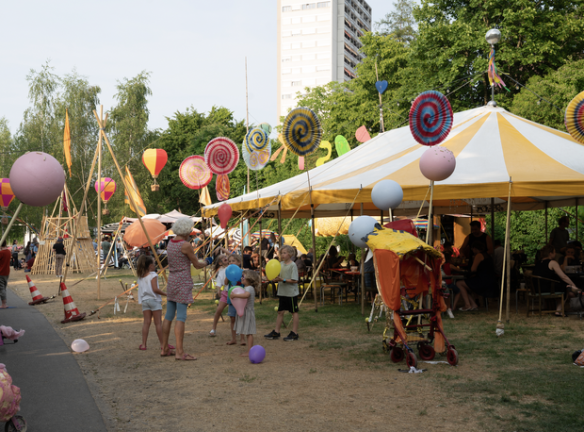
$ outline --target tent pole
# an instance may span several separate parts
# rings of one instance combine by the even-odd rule
[[[431,180],[430,185],[430,196],[428,216],[427,232],[426,237],[426,242],[429,246],[433,247],[433,198],[434,186],[434,182],[435,181]]]
[[[491,237],[494,242],[495,239],[495,217],[494,202],[494,198],[491,198],[491,207],[490,211],[491,215]]]
[[[544,204],[545,208],[545,219],[544,226],[545,240],[545,244],[548,244],[548,203],[546,200]]]
[[[389,208],[389,218],[390,222],[393,222],[393,213],[392,208]]]
[[[102,241],[101,224],[101,198],[100,193],[98,193],[97,200],[97,222],[98,244],[98,253],[96,257],[97,263],[97,299],[100,300],[101,298],[101,260],[100,262],[102,250],[101,245]],[[102,142],[100,138],[98,145],[98,165],[97,178],[98,190],[101,190],[101,180],[102,158]],[[100,119],[103,120],[103,105],[100,105]]]
[[[265,260],[262,254],[262,242],[263,238],[262,224],[263,214],[260,214],[259,227],[259,247],[260,269],[260,277],[262,273],[262,269],[265,264]],[[260,306],[262,303],[263,298],[262,291],[263,291],[260,286],[259,300]],[[272,289],[274,289],[274,284],[272,281]],[[259,205],[259,201],[258,199],[258,203]],[[266,288],[267,290],[267,285]]]
[[[384,215],[383,210],[380,210],[380,220],[382,227],[384,224]]]
[[[363,316],[365,313],[365,296],[364,273],[364,268],[365,258],[367,254],[367,250],[363,248],[362,252],[362,256],[360,265],[361,275],[361,312]],[[363,216],[363,203],[361,203],[360,206],[360,215]]]
[[[278,219],[277,221],[278,227],[278,243],[279,247],[281,247],[283,243],[282,241],[282,237],[283,233],[282,234],[281,217],[281,200],[279,200],[278,203],[278,211],[277,215]]]
[[[580,223],[580,218],[578,216],[578,198],[576,198],[576,241],[578,241],[578,226]]]
[[[315,223],[314,206],[312,200],[312,188],[310,184],[309,170],[307,170],[307,174],[309,191],[309,198],[311,210],[311,219],[312,223],[311,230],[312,241],[313,257],[313,273],[312,277],[314,281],[312,285],[313,287],[313,293],[315,304],[315,312],[318,312],[318,302],[316,281],[317,281],[319,266],[316,265],[317,261],[317,256],[315,234]],[[323,260],[326,258],[323,256]]]
[[[509,184],[509,194],[507,214],[506,229],[506,246],[507,251],[506,258],[506,273],[507,283],[506,314],[506,323],[509,323],[510,319],[510,302],[511,272],[511,262],[510,239],[510,223],[512,203],[511,199],[511,195],[512,181],[510,177]]]

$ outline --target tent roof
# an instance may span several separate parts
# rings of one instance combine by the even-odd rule
[[[454,114],[454,124],[449,137],[440,145],[452,151],[458,160],[456,170],[447,180],[434,183],[434,213],[486,213],[493,197],[497,210],[505,210],[510,180],[513,208],[526,210],[544,208],[546,201],[551,206],[574,205],[584,189],[584,147],[568,134],[527,120],[498,107],[486,106]],[[379,135],[340,157],[310,171],[254,192],[226,201],[234,211],[243,211],[269,205],[268,211],[276,211],[280,200],[283,217],[290,217],[300,205],[299,217],[308,217],[310,213],[310,199],[314,205],[316,217],[344,216],[352,206],[355,215],[360,214],[362,202],[364,213],[378,215],[379,211],[371,202],[371,190],[376,183],[385,179],[395,180],[403,187],[405,201],[394,211],[394,215],[415,214],[426,205],[429,198],[429,182],[420,172],[419,159],[427,148],[416,143],[407,125]],[[216,214],[219,203],[203,208],[204,217]],[[309,198],[309,177],[313,192]]]
[[[178,218],[188,217],[192,219],[194,223],[198,223],[202,221],[202,217],[197,217],[185,215],[181,213],[176,210],[172,210],[172,211],[162,215],[158,214],[147,214],[142,218],[151,219],[155,219],[162,223],[167,224],[171,224],[175,222]],[[128,221],[133,222],[139,219],[135,218],[125,218],[124,221]]]

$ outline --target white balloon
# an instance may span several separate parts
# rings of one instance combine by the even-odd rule
[[[72,342],[71,347],[74,352],[81,353],[86,351],[89,349],[89,345],[85,340],[81,339],[77,339]]]
[[[386,211],[398,207],[401,203],[403,199],[403,191],[400,185],[396,182],[392,180],[382,180],[373,187],[371,194],[372,201],[377,208]]]
[[[350,241],[356,246],[360,248],[364,248],[368,245],[362,240],[365,236],[374,231],[374,226],[377,222],[375,219],[369,216],[361,216],[354,219],[350,226],[348,233]]]

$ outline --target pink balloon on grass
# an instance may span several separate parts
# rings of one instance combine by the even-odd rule
[[[247,303],[248,299],[242,298],[231,298],[231,301],[236,310],[238,316],[241,317],[244,315],[245,307]],[[232,289],[232,293],[241,294],[245,293],[246,291],[241,288],[237,287]]]
[[[17,159],[14,163],[10,171],[10,185],[16,197],[23,203],[27,205],[39,207],[45,206],[55,201],[64,189],[65,179],[65,175],[61,164],[52,156],[43,152],[31,152],[25,154]]]
[[[434,146],[427,149],[420,158],[419,164],[421,172],[427,179],[435,181],[441,181],[446,179],[451,176],[455,169],[456,165],[456,160],[453,153],[449,150],[443,147],[438,146]]]

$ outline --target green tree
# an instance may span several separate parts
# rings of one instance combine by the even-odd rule
[[[564,111],[571,100],[584,89],[584,59],[565,64],[565,65],[543,77],[532,77],[527,84],[527,88],[522,88],[521,92],[514,98],[511,107],[513,113],[553,128],[565,131],[564,118]]]
[[[413,15],[413,10],[415,6],[415,2],[411,0],[397,0],[393,2],[394,11],[387,13],[385,17],[375,24],[379,34],[386,36],[387,35],[392,35],[400,42],[408,44],[414,40],[416,36],[416,22]]]

